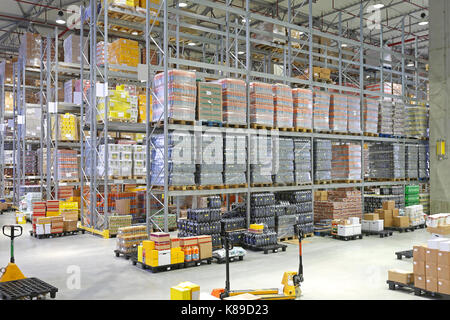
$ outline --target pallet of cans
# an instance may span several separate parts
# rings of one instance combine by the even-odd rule
[[[262,125],[270,127],[274,127],[274,99],[272,89],[272,85],[270,84],[259,82],[250,82],[250,124]]]
[[[289,86],[282,84],[275,84],[271,87],[273,88],[274,104],[274,123],[275,127],[280,128],[293,128],[293,101],[292,90]]]
[[[247,125],[247,116],[246,112],[247,106],[247,96],[246,85],[245,81],[237,79],[222,79],[217,81],[222,85],[222,95],[223,117],[223,123],[230,125]]]
[[[308,129],[312,129],[313,105],[313,95],[311,90],[307,89],[296,88],[292,90],[293,100],[294,120],[293,122],[294,128]]]

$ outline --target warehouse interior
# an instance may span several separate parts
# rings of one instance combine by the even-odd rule
[[[450,298],[450,180],[446,147],[449,118],[448,101],[449,2],[442,0],[256,0],[8,0],[0,10],[0,264],[0,299],[127,300],[426,300]]]

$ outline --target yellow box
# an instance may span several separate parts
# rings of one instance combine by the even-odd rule
[[[153,250],[155,249],[155,245],[154,241],[146,240],[145,239],[142,243],[143,248],[147,251]]]
[[[46,217],[55,217],[60,215],[59,212],[59,211],[57,212],[46,212]]]
[[[188,282],[183,282],[178,285],[180,287],[184,288],[189,289],[190,293],[190,299],[188,300],[199,300],[200,298],[200,286],[191,282],[187,281]]]
[[[190,298],[191,294],[190,289],[186,288],[178,287],[180,286],[170,287],[170,299],[173,300],[191,300]]]
[[[146,265],[148,265],[152,267],[156,267],[159,266],[158,261],[158,260],[151,259],[146,261]]]
[[[138,247],[138,261],[142,263],[143,263],[143,247],[144,246],[140,245]]]
[[[179,263],[183,263],[184,261],[184,252],[180,251],[182,252],[178,252],[177,255],[178,264]]]

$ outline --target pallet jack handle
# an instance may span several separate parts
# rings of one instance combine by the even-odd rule
[[[2,232],[3,234],[11,239],[11,256],[10,261],[11,263],[15,263],[14,254],[14,238],[20,237],[22,235],[23,231],[23,230],[22,226],[18,225],[4,225],[2,228]],[[9,227],[9,233],[6,232],[6,231]],[[17,233],[20,231],[20,234]]]
[[[294,226],[294,228],[297,234],[299,242],[299,267],[298,274],[292,278],[295,285],[299,285],[300,283],[304,281],[303,274],[302,252],[302,244],[303,234],[303,230],[298,224]]]
[[[222,299],[229,296],[230,288],[230,282],[229,261],[229,251],[233,249],[233,244],[230,242],[229,235],[225,230],[225,224],[222,220],[221,225],[222,234],[221,232],[223,247],[225,249],[226,261],[226,276],[225,289],[221,296]]]

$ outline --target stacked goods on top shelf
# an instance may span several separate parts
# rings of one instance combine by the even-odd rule
[[[245,135],[233,134],[228,133],[224,135],[223,145],[223,158],[224,162],[223,173],[223,181],[225,185],[245,184],[247,181],[246,173],[247,171],[247,139]]]
[[[313,221],[314,221],[312,209],[312,195],[311,191],[296,191],[294,192],[284,192],[276,194],[278,204],[284,206],[284,211],[281,211],[276,217],[276,231],[279,238],[284,238],[298,236],[295,233],[294,225],[299,224],[304,233],[313,233]]]
[[[250,158],[251,181],[249,181],[253,184],[272,184],[273,158],[273,151],[272,136],[253,135],[249,137],[251,142],[250,146],[251,150],[250,149],[251,160]]]
[[[217,81],[222,85],[222,95],[223,117],[223,121],[225,124],[238,125],[246,125],[247,123],[246,105],[247,95],[246,88],[246,84],[243,80],[233,79],[222,79]]]
[[[280,128],[293,128],[293,99],[292,90],[289,86],[282,84],[273,84],[274,106],[274,123],[275,127]]]
[[[213,121],[217,122],[222,123],[222,89],[221,85],[217,83],[207,82],[198,82],[198,93],[197,120],[202,121]]]
[[[332,220],[337,219],[347,219],[351,217],[355,217],[362,218],[362,206],[361,191],[350,188],[347,189],[340,189],[328,191],[316,191],[314,195],[314,221],[319,222],[324,219],[328,219]]]
[[[56,128],[56,122],[53,122],[52,133],[52,139],[56,139],[56,135],[58,134],[58,141],[79,141],[79,136],[78,131],[79,125],[77,116],[67,113],[62,115],[57,115],[59,118],[58,124],[58,128]]]
[[[64,56],[64,62],[71,63],[80,63],[81,61],[80,50],[80,38],[78,35],[72,34],[68,36],[67,37],[63,42]],[[84,54],[87,58],[88,56],[88,50],[87,46],[83,46]]]
[[[168,87],[168,111],[167,118],[175,120],[180,120],[195,121],[196,113],[197,89],[195,72],[192,72],[180,70],[170,70],[167,75]],[[153,121],[164,121],[164,94],[165,76],[164,72],[157,74],[154,78],[154,89],[156,97],[153,101]]]
[[[380,102],[379,111],[378,132],[382,134],[388,134],[392,135],[393,133],[393,106],[391,101],[387,101],[383,100],[381,101]]]
[[[343,143],[339,144],[332,144],[332,180],[361,180],[361,145],[353,143]]]
[[[223,138],[222,133],[218,132],[214,133],[209,131],[195,137],[197,141],[196,146],[196,161],[197,165],[196,178],[197,185],[223,185]]]
[[[274,126],[274,99],[272,89],[272,85],[270,84],[258,82],[251,82],[250,85],[250,123],[272,127]]]
[[[332,160],[332,145],[331,140],[314,140],[314,181],[331,180]]]
[[[139,63],[139,58],[140,56],[138,42],[133,40],[127,39],[119,38],[108,45],[108,62],[113,65],[126,66],[133,67],[137,67]]]
[[[315,130],[321,130],[328,131],[330,130],[329,121],[330,100],[331,98],[329,93],[322,91],[314,91],[313,96],[314,94],[313,101],[313,125]]]
[[[405,106],[402,100],[396,100],[394,103],[393,127],[393,134],[396,136],[404,136],[405,132]]]
[[[146,176],[146,150],[145,146],[139,145],[132,145],[133,155],[133,177],[142,177]]]
[[[347,102],[347,96],[341,94],[333,93],[331,96],[329,114],[329,120],[330,130],[334,132],[347,132],[348,111]]]
[[[294,119],[293,124],[294,128],[312,129],[313,104],[313,99],[312,90],[296,88],[292,90],[293,99],[294,115]]]
[[[428,127],[429,116],[427,107],[415,105],[406,105],[406,112],[405,135],[420,138],[424,138],[429,136],[428,131],[429,125]]]
[[[376,99],[365,98],[364,101],[364,132],[369,133],[374,133],[374,134],[378,133],[378,121],[379,103]]]
[[[132,226],[130,227],[123,227],[118,229],[116,244],[116,249],[120,252],[124,254],[130,254],[137,253],[137,249],[140,244],[145,240],[149,238],[147,233],[146,226]]]
[[[192,147],[194,144],[194,138],[191,132],[186,131],[184,132],[170,132],[167,141],[164,140],[164,134],[156,134],[151,138],[154,147],[151,151],[151,183],[158,186],[164,186],[164,143],[168,145],[168,186],[195,185],[195,174],[196,170],[195,159],[195,151]]]
[[[294,139],[294,162],[295,168],[294,172],[295,178],[295,182],[298,186],[300,184],[311,183],[312,180],[311,175],[312,164],[311,163],[311,139]]]
[[[138,113],[138,99],[136,89],[136,87],[131,85],[117,85],[115,90],[109,90],[108,105],[108,113],[107,115],[108,121],[114,122],[115,121],[137,123]],[[97,106],[98,110],[97,119],[98,122],[103,122],[105,118],[105,98],[98,98],[98,102]]]
[[[418,177],[418,170],[419,172],[418,163],[418,152],[419,150],[418,145],[407,144],[406,146],[405,144],[405,154],[406,158],[405,163],[406,164],[405,169],[405,176],[406,178],[417,179]]]
[[[408,185],[406,186],[405,187],[405,205],[406,207],[415,205],[419,205],[419,197],[420,189],[419,185]]]
[[[207,198],[207,208],[187,209],[187,217],[178,219],[177,223],[178,227],[178,237],[187,237],[203,235],[210,235],[212,239],[212,246],[215,247],[220,246],[221,222],[221,208],[222,202],[220,196],[211,196]]]
[[[403,179],[405,176],[405,149],[403,144],[392,143],[394,144],[386,143],[374,143],[369,146],[369,178],[376,179]]]
[[[38,108],[27,107],[26,110],[25,122],[26,128],[26,138],[36,139],[40,139],[41,129],[41,110],[42,109]]]
[[[23,58],[26,66],[35,67],[40,67],[41,62],[40,51],[41,42],[42,40],[40,35],[27,32],[21,36],[20,43],[19,52],[19,56]]]
[[[294,143],[292,138],[280,138],[276,135],[273,139],[273,166],[272,170],[273,176],[273,182],[277,184],[293,184],[295,180],[294,175],[295,168],[294,167]]]
[[[424,179],[429,177],[429,167],[428,163],[429,159],[429,154],[428,149],[429,149],[428,145],[419,144],[418,148],[419,156],[418,170],[419,170],[418,174],[418,178],[420,179]]]
[[[359,97],[357,96],[348,95],[347,98],[347,131],[350,133],[357,133],[357,134],[361,133],[361,101]]]

